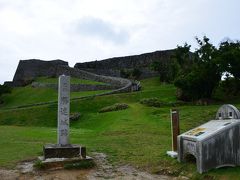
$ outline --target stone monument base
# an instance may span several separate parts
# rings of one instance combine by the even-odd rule
[[[71,165],[83,163],[85,164],[88,163],[92,165],[90,166],[93,166],[95,165],[93,159],[90,157],[86,156],[86,158],[79,157],[69,158],[52,158],[44,159],[44,157],[42,156],[37,159],[40,160],[43,165],[44,169],[51,170],[53,170],[65,168],[66,165],[73,164]],[[90,168],[92,167],[88,167]]]
[[[56,144],[46,144],[48,145],[44,145],[43,150],[43,155],[44,159],[53,158],[71,158],[80,157],[84,159],[86,158],[86,148],[78,145],[68,144],[70,145],[63,146]]]

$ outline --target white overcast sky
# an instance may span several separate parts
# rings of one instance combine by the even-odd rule
[[[123,56],[137,54],[159,50],[171,49],[186,42],[196,47],[194,36],[201,37],[206,34],[216,46],[224,38],[230,38],[234,40],[240,40],[240,0],[0,0],[0,83],[12,79],[20,59],[31,59],[33,58],[46,60],[61,59],[68,61],[71,67],[77,62],[90,61],[119,56]]]

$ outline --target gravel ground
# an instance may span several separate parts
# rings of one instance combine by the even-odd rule
[[[114,166],[110,164],[107,160],[107,156],[102,153],[94,153],[93,156],[95,163],[96,161],[96,166],[94,169],[86,170],[67,170],[63,169],[53,170],[38,171],[33,169],[33,161],[23,162],[18,164],[15,170],[0,169],[0,179],[3,180],[102,180],[106,179],[113,180],[167,180],[175,180],[180,178],[162,175],[155,175],[140,171],[133,167],[129,165],[119,166]]]

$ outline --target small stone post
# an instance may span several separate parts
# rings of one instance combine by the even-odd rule
[[[171,117],[172,133],[172,151],[178,152],[177,151],[177,137],[180,133],[179,122],[179,114],[178,110],[174,109],[172,109],[171,112]]]
[[[179,113],[177,109],[173,109],[170,111],[171,117],[171,122],[172,138],[172,151],[167,151],[167,154],[172,157],[175,158],[176,158],[178,154],[177,153],[177,137],[180,133],[179,122]]]

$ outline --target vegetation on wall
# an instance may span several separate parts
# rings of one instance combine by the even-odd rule
[[[139,79],[139,77],[140,77],[142,73],[138,68],[133,68],[135,69],[121,69],[120,72],[120,76],[124,78],[125,78],[136,79],[134,80]]]

